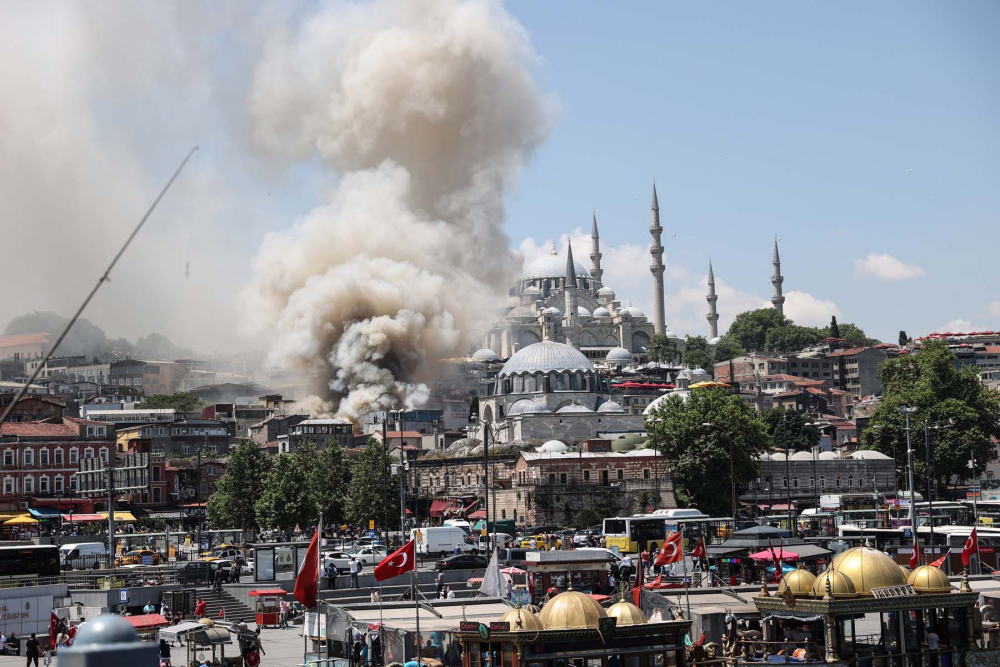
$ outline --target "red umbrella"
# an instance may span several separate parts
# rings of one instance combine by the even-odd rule
[[[754,553],[750,555],[750,559],[768,561],[776,557],[783,561],[797,561],[800,557],[798,553],[785,550],[780,547],[774,550],[773,555],[771,550],[767,550]]]
[[[514,575],[525,575],[526,571],[520,569],[515,567],[509,567],[501,570],[501,574]]]

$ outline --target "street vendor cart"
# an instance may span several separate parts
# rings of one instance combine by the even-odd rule
[[[124,619],[135,628],[139,636],[142,641],[156,642],[158,638],[158,631],[163,628],[167,627],[169,623],[165,617],[159,614],[149,614],[130,616],[125,616]]]
[[[282,598],[288,594],[286,590],[278,588],[272,589],[259,589],[250,591],[249,596],[256,599],[256,626],[262,628],[269,626],[276,627],[280,624],[280,611],[279,604]]]

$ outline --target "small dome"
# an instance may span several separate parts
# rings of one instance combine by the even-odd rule
[[[870,595],[871,588],[880,588],[907,584],[897,563],[890,557],[881,551],[866,547],[856,547],[839,554],[832,562],[832,566],[850,579],[859,595]]]
[[[207,628],[211,628],[215,626],[214,621],[208,618],[202,618],[197,621],[197,623],[202,625]]]
[[[930,565],[925,565],[917,568],[909,575],[908,582],[917,593],[934,593],[949,592],[953,590],[948,577],[941,569]]]
[[[608,617],[606,611],[592,598],[577,591],[570,590],[557,595],[544,605],[540,615],[540,620],[546,630],[560,630],[593,629],[598,628],[600,619]]]
[[[629,306],[631,307],[624,308],[621,312],[627,313],[634,317],[645,317],[645,314],[641,310],[636,307]]]
[[[805,451],[799,451],[791,454],[790,459],[792,461],[811,461],[813,457],[811,452]]]
[[[886,460],[892,458],[880,452],[872,450],[857,450],[850,455],[852,459],[863,460]]]
[[[692,378],[696,378],[703,379],[710,375],[704,369],[700,368],[696,368],[691,371]]]
[[[477,361],[484,362],[495,362],[499,361],[498,355],[493,351],[486,348],[482,348],[473,353],[472,358]]]
[[[902,573],[903,573],[904,579],[908,581],[909,577],[912,572],[908,567],[901,565],[899,565],[899,567]]]
[[[500,619],[501,622],[506,622],[510,623],[511,632],[535,632],[544,630],[544,626],[539,618],[525,607],[508,610]]]
[[[783,576],[778,589],[778,595],[783,594],[786,589],[790,590],[793,596],[805,596],[811,594],[812,587],[816,580],[816,576],[807,570],[801,569],[798,569]]]
[[[835,452],[829,451],[820,452],[817,458],[820,460],[835,460],[839,458]]]
[[[593,413],[594,411],[582,405],[576,404],[570,404],[556,410],[556,414],[579,413]]]
[[[604,286],[598,290],[598,295],[602,297],[606,297],[610,300],[614,299],[616,295],[613,289],[607,286]]]
[[[589,318],[593,317],[589,310],[581,306],[578,306],[578,317],[581,318]]]
[[[617,452],[623,452],[632,451],[644,443],[641,435],[637,433],[631,433],[629,434],[625,434],[612,441],[612,451]]]
[[[833,598],[852,597],[857,594],[854,584],[850,579],[841,573],[831,569],[827,569],[816,578],[812,587],[812,595],[816,597],[822,598],[826,596],[826,584],[828,578],[831,584],[831,590]]]
[[[545,314],[551,315],[557,317],[562,317],[562,312],[558,309],[554,307],[549,307],[541,311]]]
[[[537,287],[532,284],[520,292],[522,296],[535,296],[542,295],[542,291]]]
[[[537,314],[529,308],[525,306],[518,306],[507,312],[505,316],[507,318],[529,318],[533,319],[537,317]]]
[[[539,452],[552,453],[560,453],[568,451],[569,447],[561,441],[555,440],[550,440],[542,445],[538,450]]]
[[[603,307],[599,307],[594,310],[592,315],[596,318],[609,318],[612,316],[610,312],[607,308]]]
[[[593,371],[593,366],[584,354],[569,345],[552,341],[543,341],[523,348],[513,355],[505,364],[499,373],[501,377],[524,372],[530,373],[556,371]]]
[[[551,411],[545,405],[529,399],[520,399],[512,404],[507,411],[507,416],[513,416],[529,414],[551,414]]]
[[[710,339],[709,339],[708,343],[710,346],[714,346],[718,344],[721,339],[722,338],[717,336]]]
[[[605,359],[607,363],[612,363],[616,364],[621,363],[631,363],[632,359],[631,353],[626,349],[622,347],[615,347],[608,351]]]
[[[617,618],[617,627],[644,624],[648,622],[648,618],[638,607],[631,603],[624,601],[620,601],[610,607],[607,611],[607,616]]]
[[[669,339],[679,340],[680,336],[676,333],[668,329],[665,333],[666,337]]]
[[[597,413],[624,413],[625,411],[621,405],[614,401],[609,400],[601,404],[598,408]]]

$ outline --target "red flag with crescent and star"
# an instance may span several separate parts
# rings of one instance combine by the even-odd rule
[[[382,581],[415,569],[415,541],[411,540],[405,545],[382,560],[374,570],[374,574],[377,581]]]
[[[968,567],[972,554],[979,552],[977,531],[974,526],[963,548],[962,555],[962,560],[963,566]]]
[[[921,555],[919,546],[916,535],[914,535],[913,540],[913,544],[911,553],[909,561],[909,566],[910,570],[916,569],[919,565]]]
[[[320,520],[318,527],[309,544],[296,576],[293,592],[295,599],[308,608],[316,606],[319,587],[320,565],[320,544],[322,532],[322,520]]]
[[[672,534],[665,540],[659,553],[654,562],[654,566],[659,567],[673,563],[682,562],[684,558],[682,540],[682,535],[679,531]]]

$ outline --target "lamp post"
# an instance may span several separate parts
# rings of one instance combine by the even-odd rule
[[[405,543],[405,509],[406,505],[405,498],[405,460],[403,430],[403,410],[394,410],[392,412],[395,425],[399,432],[400,440],[399,446],[400,458],[399,482],[400,490],[400,544]],[[388,545],[385,546],[388,554]]]
[[[930,429],[940,430],[950,428],[952,425],[938,425],[930,426],[929,420],[924,419],[925,448],[925,470],[926,488],[929,518],[930,536],[929,542],[931,554],[933,554],[934,544],[934,524],[932,490],[932,474],[930,444]]]
[[[733,446],[733,440],[724,428],[715,424],[703,421],[702,426],[708,428],[713,428],[718,430],[728,442],[729,446],[729,474],[731,485],[731,512],[735,523],[737,515],[736,502],[736,485],[734,475]]]
[[[896,410],[905,416],[905,427],[907,444],[908,474],[909,493],[910,497],[908,516],[912,533],[915,539],[917,534],[915,507],[914,474],[913,465],[913,452],[911,440],[910,415],[918,412],[919,408],[914,406],[899,406]]]

